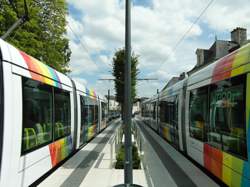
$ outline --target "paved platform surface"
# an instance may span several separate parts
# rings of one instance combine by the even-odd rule
[[[54,172],[39,185],[41,187],[55,187],[59,186],[66,187],[76,187],[80,186],[87,187],[110,187],[124,182],[124,171],[122,170],[113,169],[112,166],[114,164],[115,160],[114,150],[114,147],[111,152],[111,144],[113,136],[120,125],[120,121],[116,121],[90,142],[79,151],[71,158],[64,164]],[[146,177],[143,170],[134,170],[134,183],[147,187]]]
[[[136,127],[138,127],[141,135],[141,142],[139,143],[141,146],[140,150],[144,153],[143,159],[143,163],[147,177],[148,186],[157,187],[196,187],[216,187],[219,185],[216,183],[202,171],[169,144],[139,119],[134,120]]]
[[[139,137],[140,141],[137,141],[139,149],[142,154],[142,169],[133,171],[133,178],[134,183],[146,187],[193,187],[197,186],[208,187],[214,187],[218,186],[214,181],[205,174],[180,153],[176,150],[140,120],[137,119],[132,121],[137,129],[135,140]],[[116,121],[112,124],[79,151],[65,163],[42,182],[39,186],[44,187],[55,187],[59,186],[66,187],[76,187],[80,186],[85,187],[110,187],[124,182],[124,171],[122,170],[112,169],[115,162],[115,147],[114,147],[116,140],[114,136],[120,126],[120,121]]]

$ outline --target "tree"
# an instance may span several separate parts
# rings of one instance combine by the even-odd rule
[[[40,60],[59,71],[65,73],[69,72],[69,64],[71,52],[69,48],[69,41],[66,37],[66,22],[67,6],[65,0],[26,0],[27,2],[29,13],[29,20],[17,28],[7,39],[8,42],[32,56]],[[8,0],[0,0],[0,35],[2,36],[20,16],[24,14],[24,2],[20,0],[12,0],[15,8],[13,8]]]
[[[112,73],[115,78],[115,83],[116,97],[117,103],[118,101],[121,105],[122,107],[122,111],[123,113],[124,93],[124,76],[125,50],[124,48],[116,51],[113,58],[113,73]],[[136,96],[136,81],[138,73],[139,75],[139,71],[137,68],[139,62],[138,60],[139,56],[132,53],[131,60],[131,82],[132,86],[131,90],[132,102]]]

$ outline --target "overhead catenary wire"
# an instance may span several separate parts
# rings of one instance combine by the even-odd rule
[[[68,25],[67,25],[75,37],[75,39],[76,37],[81,46],[85,51],[87,55],[87,56],[91,62],[92,62],[98,67],[99,67],[97,63],[93,60],[90,53],[88,49],[82,41],[78,35],[72,28],[69,24],[68,22]]]
[[[90,53],[88,48],[86,47],[85,42],[85,41],[83,42],[79,35],[78,35],[70,25],[69,21],[67,25],[68,27],[71,31],[74,36],[78,41],[79,42],[81,47],[83,48],[87,55],[87,58],[98,67],[100,66],[94,61],[96,60],[93,60]],[[55,2],[53,2],[56,9],[58,11],[62,14],[64,13],[59,9],[56,7]],[[103,70],[100,72],[105,74],[107,72],[104,72]],[[109,68],[107,65],[108,64],[102,63],[104,64]]]
[[[199,15],[190,26],[183,34],[180,38],[176,43],[173,48],[173,51],[171,52],[175,52],[178,46],[184,41],[186,37],[195,25],[197,22],[198,24],[198,22],[207,10],[212,4],[214,1],[215,0],[210,0],[206,6],[204,8]],[[163,61],[160,65],[158,69],[159,69],[168,61]]]

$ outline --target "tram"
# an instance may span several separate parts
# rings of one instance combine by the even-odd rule
[[[0,39],[0,186],[29,186],[45,174],[88,142],[107,126],[107,102],[105,98],[96,95],[95,91],[88,89],[76,81],[57,71]]]
[[[145,122],[178,150],[183,152],[229,186],[240,186],[245,187],[250,186],[250,163],[249,159],[250,155],[250,44],[248,44],[194,73],[188,77],[167,88],[151,98],[142,103],[142,117]]]

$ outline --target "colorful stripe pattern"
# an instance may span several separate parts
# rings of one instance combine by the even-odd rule
[[[92,89],[90,89],[90,90],[86,88],[86,94],[92,97],[96,98],[97,97],[96,92]]]
[[[91,89],[90,92],[90,96],[95,97],[96,99],[96,94],[94,90]]]
[[[229,186],[250,186],[250,182],[249,177],[249,163],[231,155],[213,147],[207,144],[204,144],[204,165],[206,169],[207,169],[224,182]]]
[[[30,70],[31,78],[33,79],[47,84],[53,86],[60,88],[62,87],[61,84],[61,82],[58,75],[56,71],[50,67],[34,58],[21,51],[19,51],[28,67],[29,72]]]
[[[91,125],[93,126],[88,127],[88,134],[87,132],[88,136],[87,134],[88,138],[88,141],[94,137],[96,133],[96,125]]]
[[[204,164],[205,168],[212,172],[216,176],[228,185],[231,186],[240,186],[245,187],[250,186],[250,165],[249,161],[245,161],[238,158],[232,155],[215,148],[207,144],[204,144]],[[227,79],[250,71],[250,45],[246,45],[246,46],[240,49],[221,59],[216,65],[214,69],[212,79],[212,83],[213,83]],[[247,121],[246,130],[247,128],[247,138],[248,160],[250,156],[250,96],[250,75],[248,75],[247,86]]]
[[[221,59],[216,65],[213,72],[212,79],[212,83],[216,82],[233,77],[241,74],[245,72],[250,70],[250,63],[246,64],[247,62],[250,62],[250,45],[247,45],[247,46],[240,49]],[[243,66],[245,64],[247,65]]]
[[[89,89],[86,88],[86,95],[90,95],[90,93]]]
[[[172,142],[171,138],[170,129],[170,128],[163,125],[160,125],[160,133],[162,137],[170,142]]]
[[[51,158],[51,162],[53,167],[55,166],[61,161],[67,157],[71,153],[73,148],[72,144],[72,140],[71,136],[69,136],[52,143],[52,144],[49,145],[50,154]]]

